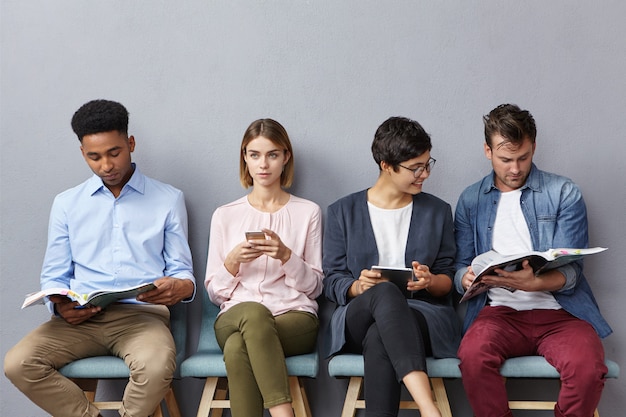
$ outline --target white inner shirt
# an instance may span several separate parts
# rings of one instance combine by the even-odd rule
[[[398,209],[383,209],[375,206],[368,201],[368,206],[370,217],[379,254],[379,259],[378,264],[382,266],[397,267],[408,267],[405,264],[405,255],[412,212],[413,202],[406,206]]]
[[[492,246],[494,250],[503,255],[513,255],[533,251],[530,233],[520,205],[521,189],[508,192],[502,192],[498,206],[494,226]],[[491,306],[506,306],[518,310],[547,309],[562,309],[559,304],[551,293],[547,291],[536,291],[530,292],[519,290],[512,292],[502,288],[493,288],[488,291]]]

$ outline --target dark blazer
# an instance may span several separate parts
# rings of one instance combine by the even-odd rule
[[[325,340],[325,353],[329,356],[340,351],[345,343],[345,315],[349,300],[347,294],[351,285],[360,275],[361,270],[370,268],[378,263],[378,252],[367,204],[367,189],[344,197],[327,208],[323,246],[324,294],[331,301],[337,304]],[[455,269],[454,265],[455,247],[452,212],[449,204],[434,196],[426,193],[419,193],[413,197],[413,209],[405,255],[405,266],[410,267],[413,260],[428,265],[433,273],[447,275],[453,280]],[[424,289],[418,293],[418,299],[408,300],[410,306],[423,313],[428,323],[434,357],[455,357],[460,339],[460,321],[453,307],[450,296],[437,299]]]

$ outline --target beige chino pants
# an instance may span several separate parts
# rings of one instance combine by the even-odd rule
[[[175,345],[169,329],[169,309],[164,305],[113,304],[87,321],[78,325],[71,325],[59,317],[53,317],[27,335],[5,355],[4,372],[15,386],[37,405],[55,417],[97,417],[100,411],[88,401],[80,388],[70,380],[56,371],[68,363],[81,358],[104,355],[115,355],[121,357],[130,368],[130,378],[125,390],[120,415],[124,417],[147,417],[154,411],[168,389],[175,369]]]

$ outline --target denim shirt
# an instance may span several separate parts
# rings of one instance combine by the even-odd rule
[[[546,251],[553,248],[584,248],[588,246],[588,234],[586,208],[582,195],[577,185],[569,179],[558,175],[541,171],[533,163],[527,182],[521,189],[522,193],[520,201],[522,211],[530,232],[533,249],[537,251]],[[493,172],[480,181],[466,188],[459,198],[455,215],[455,235],[457,248],[455,286],[459,293],[464,293],[461,283],[461,279],[475,256],[492,249],[493,230],[501,192],[494,185]],[[558,268],[567,277],[564,287],[552,294],[564,310],[577,317],[590,323],[602,339],[610,334],[612,330],[601,314],[590,287],[583,273],[583,262],[581,260]],[[465,332],[480,311],[487,303],[487,291],[468,300],[464,325]]]

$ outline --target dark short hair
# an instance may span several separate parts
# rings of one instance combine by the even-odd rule
[[[244,158],[248,144],[253,140],[261,136],[270,140],[278,147],[290,154],[290,158],[284,167],[281,177],[281,186],[287,188],[292,185],[294,176],[294,157],[291,143],[286,130],[279,122],[269,118],[265,118],[256,120],[249,125],[245,132],[241,142],[240,159],[240,182],[244,188],[248,188],[253,185],[253,180],[249,172]]]
[[[516,104],[501,104],[494,109],[487,115],[483,116],[485,140],[488,146],[492,146],[491,140],[492,136],[497,134],[501,136],[511,143],[518,146],[527,138],[533,143],[535,143],[537,131],[535,121],[533,117],[529,111],[520,109]]]
[[[128,121],[129,119],[128,112],[124,106],[118,102],[107,100],[100,99],[90,101],[80,107],[74,114],[71,121],[71,125],[74,132],[82,143],[83,136],[99,133],[113,131],[117,131],[124,134],[128,134]]]
[[[431,139],[429,135],[418,122],[405,117],[390,117],[379,126],[376,132],[371,147],[373,157],[379,168],[382,161],[383,161],[397,169],[399,164],[404,161],[417,157],[432,149]]]

